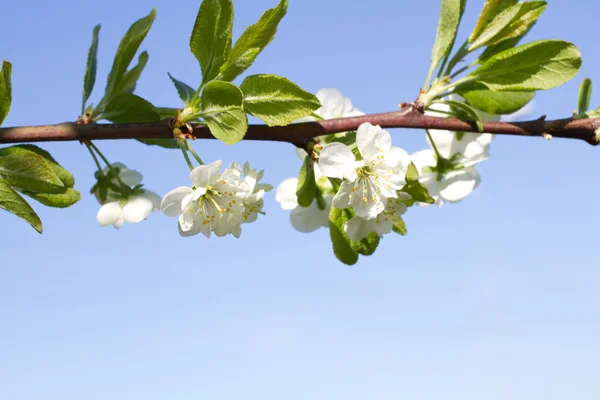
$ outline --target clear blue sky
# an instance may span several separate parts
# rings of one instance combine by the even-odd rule
[[[406,218],[410,236],[386,236],[376,254],[349,268],[334,260],[325,229],[307,236],[294,231],[271,193],[266,200],[267,216],[244,228],[242,239],[179,238],[175,220],[154,213],[144,224],[127,225],[119,231],[99,227],[95,218],[99,205],[88,193],[95,168],[85,149],[77,143],[42,145],[75,174],[83,200],[70,210],[54,210],[35,205],[46,227],[42,237],[17,218],[0,212],[0,398],[13,400],[250,399],[262,400],[375,399],[454,400],[599,399],[600,271],[597,252],[600,151],[582,142],[498,137],[492,146],[492,157],[478,168],[484,180],[478,190],[459,205],[410,210]],[[14,62],[14,103],[5,127],[71,121],[78,117],[84,64],[94,24],[102,22],[97,89],[103,89],[117,44],[130,23],[157,7],[158,17],[143,47],[151,56],[137,93],[162,106],[180,104],[166,72],[196,86],[200,71],[187,42],[200,1],[107,0],[91,2],[26,0],[3,5],[0,29],[0,58]],[[337,87],[365,112],[392,111],[399,102],[413,100],[425,78],[438,15],[438,0],[353,2],[337,0],[293,0],[277,37],[248,73],[277,73],[314,92],[323,87]],[[553,1],[528,40],[557,37],[579,44],[585,57],[582,72],[573,83],[536,97],[536,116],[565,117],[575,108],[579,82],[584,77],[600,78],[600,57],[594,31],[600,9],[595,0]],[[98,142],[107,157],[142,171],[148,188],[162,194],[189,181],[182,155],[133,143]],[[204,159],[247,160],[266,171],[265,180],[276,185],[301,167],[290,144],[244,143],[230,148],[213,140],[195,143]],[[236,0],[236,36],[277,0]],[[423,131],[394,130],[394,143],[412,152],[427,146]],[[463,34],[471,27],[484,1],[469,1]]]

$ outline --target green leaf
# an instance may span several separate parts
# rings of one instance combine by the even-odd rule
[[[344,232],[344,228],[345,222],[349,220],[348,215],[343,210],[332,207],[330,212],[329,219],[330,236],[332,241],[334,253],[340,261],[347,265],[353,265],[357,263],[358,259],[358,252],[353,248],[350,240]]]
[[[273,39],[277,30],[278,25],[287,12],[288,4],[288,0],[280,0],[278,6],[265,12],[257,23],[248,27],[242,34],[235,44],[225,63],[221,68],[216,80],[231,81],[245,71],[254,61],[258,55]]]
[[[494,115],[504,115],[511,114],[521,109],[531,101],[535,95],[535,91],[525,92],[496,92],[491,90],[481,83],[473,82],[473,83],[462,86],[455,92],[463,97],[473,108]]]
[[[151,27],[156,17],[156,10],[153,9],[149,14],[133,23],[123,37],[121,41],[113,62],[112,68],[108,77],[106,89],[106,96],[111,97],[113,90],[121,83],[122,79],[138,49]]]
[[[404,220],[400,217],[394,217],[393,222],[393,231],[403,236],[407,236],[407,229]]]
[[[53,170],[52,166],[41,156],[32,151],[17,146],[0,148],[0,178],[7,182],[12,186],[18,188],[37,192],[50,193],[61,193],[65,187],[61,180]]]
[[[351,246],[354,251],[361,255],[368,256],[374,254],[380,242],[380,238],[375,232],[371,233],[365,238],[360,241],[351,241]]]
[[[433,102],[436,103],[445,104],[451,107],[455,116],[463,121],[468,122],[474,122],[478,128],[479,132],[483,132],[483,124],[479,115],[472,107],[465,103],[460,102],[452,100],[441,100]]]
[[[177,115],[177,109],[175,108],[161,107],[155,107],[156,110],[159,115],[161,120],[163,120],[171,118],[175,118]]]
[[[576,46],[568,42],[556,40],[544,40],[534,42],[501,52],[488,60],[464,79],[464,82],[479,81],[495,91],[522,91],[547,90],[564,84],[576,75],[581,65],[581,53]]]
[[[15,191],[7,181],[0,179],[0,208],[1,208],[13,214],[29,223],[37,232],[42,233],[43,230],[42,223],[38,216],[28,203]]]
[[[0,71],[0,126],[4,120],[9,112],[12,101],[12,91],[11,80],[12,64],[7,61],[2,61],[2,67]]]
[[[153,145],[161,147],[167,149],[179,149],[179,145],[177,144],[176,140],[172,139],[135,139],[138,140],[138,141],[147,145]]]
[[[221,67],[227,58],[231,50],[233,21],[234,19],[234,7],[231,0],[203,0],[200,7],[190,39],[190,47],[191,51],[198,60],[202,70],[204,84],[214,79],[219,73]]]
[[[315,178],[314,165],[310,157],[306,155],[299,175],[296,194],[298,199],[298,204],[303,207],[309,207],[312,203],[316,195],[317,187]]]
[[[442,0],[440,16],[438,24],[436,37],[432,52],[430,72],[430,76],[438,65],[440,64],[445,57],[449,55],[454,45],[459,25],[463,15],[466,3],[466,0]]]
[[[587,112],[589,108],[591,100],[592,86],[592,82],[589,78],[585,78],[582,82],[580,88],[578,100],[578,113],[583,114]]]
[[[227,144],[233,144],[238,142],[243,138],[247,131],[248,127],[248,122],[243,107],[244,98],[241,90],[236,86],[230,83],[221,81],[212,81],[206,85],[202,94],[201,113],[213,135]]]
[[[168,74],[169,78],[171,79],[179,95],[179,96],[186,106],[188,105],[194,96],[196,91],[188,85],[176,79],[169,73]],[[205,2],[207,1],[209,0],[205,0]]]
[[[241,89],[244,94],[244,107],[246,112],[262,120],[270,126],[282,126],[290,124],[292,121],[309,115],[321,106],[320,102],[317,97],[310,93],[303,90],[297,85],[285,78],[274,75],[253,75],[246,78],[240,86]]]
[[[30,197],[44,205],[49,207],[60,208],[66,208],[70,207],[78,202],[81,198],[80,192],[71,188],[65,188],[64,192],[56,194],[41,193],[37,193],[29,191],[23,190],[22,193]]]
[[[122,94],[132,94],[135,90],[136,85],[148,61],[149,56],[148,53],[145,51],[140,54],[138,58],[138,63],[134,67],[127,71],[125,73],[119,84],[115,88],[112,92],[109,98],[107,98],[107,102],[118,96]]]
[[[418,170],[412,161],[408,168],[406,174],[406,181],[410,183],[411,182],[418,182],[419,174],[418,175]]]
[[[86,67],[84,78],[83,90],[82,107],[82,113],[84,113],[86,104],[93,90],[95,84],[97,71],[97,56],[99,40],[99,32],[101,27],[100,23],[94,27],[93,31],[92,42],[88,52]]]
[[[44,158],[45,160],[50,166],[54,173],[58,176],[60,180],[63,184],[65,188],[73,188],[75,183],[74,177],[69,171],[64,168],[52,157],[50,153],[45,150],[34,145],[28,144],[21,144],[15,146],[35,153]]]
[[[114,123],[133,123],[156,122],[161,120],[160,116],[152,104],[146,100],[136,95],[130,94],[122,94],[113,99],[107,106],[102,117]]]
[[[507,8],[517,3],[518,0],[486,0],[482,11],[475,27],[468,40],[469,43],[473,43],[497,15]]]
[[[533,25],[546,8],[547,4],[545,1],[533,1],[529,2],[519,3],[507,8],[495,17],[479,36],[476,41],[471,44],[468,50],[472,51],[483,46],[492,46],[507,40],[519,37],[527,32]]]
[[[421,183],[417,181],[408,181],[407,179],[407,183],[401,191],[410,194],[413,198],[410,200],[404,201],[405,204],[410,207],[416,202],[421,202],[429,204],[435,203],[435,199],[430,196],[427,188]]]

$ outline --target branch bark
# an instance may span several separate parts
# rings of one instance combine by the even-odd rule
[[[324,135],[355,130],[363,123],[367,122],[387,128],[436,129],[469,132],[478,132],[475,124],[451,118],[432,117],[424,115],[414,108],[409,107],[400,111],[329,120],[293,124],[285,127],[270,127],[263,125],[250,125],[244,140],[287,142],[303,148],[311,139]],[[52,125],[0,128],[0,143],[20,143],[54,141],[76,141],[126,139],[161,139],[174,137],[167,121],[151,123],[111,124],[85,124],[67,123]],[[598,145],[596,130],[600,127],[600,118],[575,120],[571,118],[547,121],[543,117],[537,120],[510,123],[504,122],[484,122],[484,132],[502,135],[574,139],[580,139],[592,145]],[[200,139],[214,139],[206,126],[192,124],[194,137]]]

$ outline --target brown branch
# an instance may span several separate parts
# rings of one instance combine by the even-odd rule
[[[363,123],[367,122],[387,128],[439,129],[452,131],[477,132],[475,124],[456,119],[425,116],[410,104],[402,111],[367,115],[354,117],[294,124],[283,127],[270,127],[263,125],[251,125],[244,140],[289,142],[299,147],[304,147],[306,143],[317,136],[355,130]],[[174,137],[167,121],[152,123],[118,124],[84,124],[66,123],[54,125],[0,128],[0,143],[24,143],[29,142],[122,139],[161,139]],[[571,118],[548,121],[543,117],[538,120],[512,123],[502,122],[484,122],[484,132],[505,135],[554,138],[580,139],[592,145],[598,145],[596,130],[600,125],[600,118],[575,120]],[[207,127],[200,125],[193,125],[193,135],[200,139],[214,138]]]

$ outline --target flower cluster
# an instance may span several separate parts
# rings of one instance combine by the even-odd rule
[[[327,178],[323,177],[318,165],[314,165],[315,178],[320,192],[324,201],[324,207],[320,207],[316,199],[307,207],[303,207],[298,204],[296,192],[298,182],[298,178],[288,178],[281,182],[276,191],[276,199],[284,210],[291,210],[290,221],[293,227],[298,231],[304,233],[313,232],[321,227],[327,227],[329,223],[329,213],[334,190]],[[365,115],[361,111],[354,107],[351,100],[343,95],[337,88],[322,88],[315,94],[322,106],[313,113],[321,119],[330,119]],[[303,149],[297,149],[297,154],[302,160],[309,155]],[[306,117],[295,121],[299,122],[314,121],[315,117]]]
[[[96,194],[99,201],[102,205],[97,214],[97,221],[102,226],[113,225],[116,229],[120,229],[125,223],[138,223],[146,219],[151,212],[160,210],[161,198],[156,193],[142,188],[142,174],[135,170],[128,169],[123,163],[113,163],[110,167],[106,167],[100,175],[99,183],[91,190]]]
[[[192,187],[179,187],[171,191],[162,199],[161,206],[162,211],[168,216],[178,216],[179,233],[183,236],[193,236],[201,233],[208,237],[214,232],[216,236],[225,236],[231,234],[238,238],[241,234],[241,224],[255,221],[259,213],[262,213],[264,193],[273,188],[269,185],[259,183],[263,176],[263,171],[251,170],[247,162],[242,170],[240,165],[234,162],[221,173],[222,161],[218,160],[208,165],[202,165],[196,168],[191,172],[190,176]]]
[[[440,206],[447,202],[454,203],[462,200],[471,193],[479,184],[481,180],[479,172],[473,167],[489,158],[489,150],[494,134],[480,134],[465,132],[456,132],[441,130],[433,130],[429,132],[428,142],[431,148],[414,153],[411,157],[418,170],[421,183],[427,187],[431,196],[435,199],[436,203]],[[446,116],[451,110],[449,106],[442,104],[435,104],[434,108],[443,113],[427,112],[427,115],[436,116]],[[478,112],[481,120],[499,120],[499,116]],[[456,101],[465,101],[457,96],[451,96],[450,99]]]
[[[399,193],[406,184],[406,173],[411,162],[410,157],[402,148],[392,146],[390,134],[378,126],[374,126],[369,123],[364,123],[357,129],[356,138],[357,156],[347,145],[336,142],[327,144],[321,151],[319,161],[320,169],[325,176],[342,180],[338,191],[333,200],[333,206],[340,209],[351,208],[356,215],[345,224],[345,232],[351,240],[359,240],[374,232],[382,235],[392,230],[392,219],[401,215],[406,211],[406,207],[402,202],[408,195]]]

